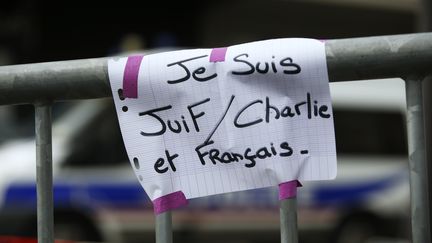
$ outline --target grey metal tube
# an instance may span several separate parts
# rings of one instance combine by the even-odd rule
[[[156,215],[156,226],[155,224],[156,230],[156,243],[172,243],[172,214],[170,211],[166,212]]]
[[[326,55],[330,82],[339,81],[386,78],[392,78],[399,77],[403,78],[413,74],[424,75],[431,72],[432,60],[432,33],[386,36],[333,40],[326,41]]]
[[[36,168],[37,190],[37,219],[38,241],[40,243],[54,243],[53,218],[53,196],[52,161],[52,145],[51,122],[51,104],[43,102],[39,102],[35,104],[35,122],[36,144]]]
[[[407,118],[408,140],[410,175],[411,207],[411,213],[412,233],[413,243],[431,243],[431,235],[429,213],[428,176],[425,149],[425,143],[422,96],[422,80],[415,78],[407,78],[406,81]]]
[[[17,65],[0,67],[0,104],[10,104],[33,103],[43,98],[43,99],[56,101],[61,100],[98,98],[110,96],[110,88],[107,69],[107,63],[105,58],[99,58],[95,59],[88,59],[30,64]]]
[[[297,201],[296,197],[292,198],[286,199],[280,201],[280,221],[281,243],[298,243],[298,238],[297,215]]]
[[[412,74],[424,74],[429,72],[432,65],[432,33],[414,34],[333,40],[326,41],[326,52],[328,69],[330,81],[359,80],[359,79],[378,78],[406,77]],[[107,71],[107,58],[102,58],[77,60],[8,66],[0,67],[0,105],[11,104],[32,103],[42,97],[53,101],[63,100],[107,97],[111,95]]]

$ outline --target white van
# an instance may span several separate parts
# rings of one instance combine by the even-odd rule
[[[409,196],[405,117],[405,95],[403,81],[393,79],[336,83],[331,83],[338,154],[338,178],[333,181],[307,182],[298,192],[300,238],[305,242],[334,242],[345,243],[372,242],[374,237],[408,238]],[[154,219],[151,203],[136,179],[127,159],[111,98],[78,102],[54,122],[53,134],[54,199],[55,207],[55,232],[57,238],[115,242],[140,242],[153,239]],[[176,241],[241,241],[267,242],[279,239],[279,214],[276,188],[257,190],[219,195],[191,200],[188,208],[177,210],[173,215]],[[34,138],[4,142],[0,148],[0,235],[34,235],[36,231],[35,150]]]

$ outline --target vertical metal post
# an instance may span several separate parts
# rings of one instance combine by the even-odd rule
[[[431,237],[429,213],[428,176],[425,149],[425,139],[424,128],[422,94],[422,79],[408,78],[406,81],[407,118],[408,140],[410,175],[411,207],[411,213],[412,233],[413,243],[430,243]]]
[[[172,213],[169,211],[156,215],[156,243],[172,243]]]
[[[37,219],[38,243],[54,243],[53,220],[53,190],[52,167],[52,146],[51,123],[51,104],[46,102],[39,102],[35,104],[35,123],[36,145],[36,169],[37,191]]]
[[[280,216],[281,238],[281,243],[298,243],[297,210],[297,197],[285,199],[280,201]]]

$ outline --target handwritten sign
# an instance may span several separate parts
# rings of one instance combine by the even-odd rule
[[[132,166],[140,182],[149,196],[153,200],[174,192],[181,191],[187,199],[221,193],[273,186],[290,180],[323,180],[335,178],[336,172],[336,157],[333,119],[324,46],[320,41],[308,39],[276,39],[231,46],[226,48],[183,50],[144,56],[135,56],[109,60],[109,77],[123,137]]]

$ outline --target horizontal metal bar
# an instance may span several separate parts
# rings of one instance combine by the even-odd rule
[[[30,64],[6,66],[0,67],[0,105],[5,104],[10,104],[33,103],[40,99],[56,101],[59,100],[82,99],[106,97],[110,95],[110,87],[108,77],[106,58],[99,58],[95,59],[88,59]]]
[[[332,40],[326,41],[326,51],[329,76],[331,81],[356,80],[378,78],[405,77],[415,74],[428,74],[432,65],[432,33],[414,34]],[[42,98],[48,100],[62,100],[96,98],[110,96],[110,89],[107,71],[107,58],[90,59],[17,65],[0,67],[0,105],[9,104],[32,103]]]
[[[432,33],[421,33],[419,34],[414,34],[374,37],[334,40],[326,42],[326,52],[329,77],[331,81],[340,81],[399,77],[404,78],[414,75],[419,76],[425,76],[431,73],[432,61]]]

